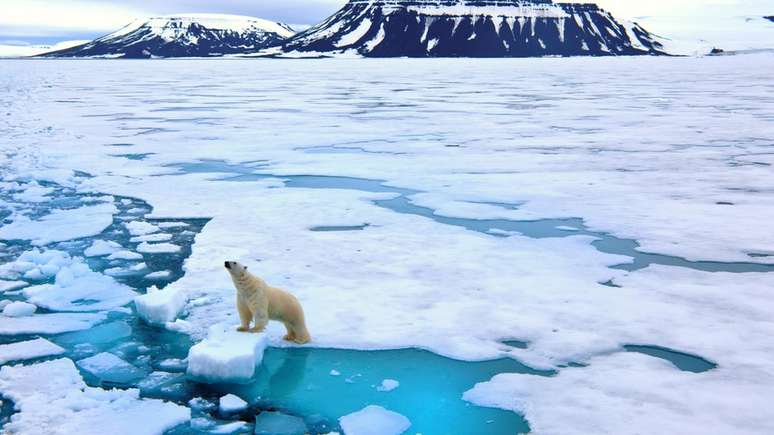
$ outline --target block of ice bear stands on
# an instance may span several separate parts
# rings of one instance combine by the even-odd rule
[[[167,288],[160,290],[155,286],[151,286],[145,295],[138,296],[134,299],[135,307],[140,317],[149,324],[160,325],[174,321],[179,313],[184,307],[187,301],[187,297],[183,291],[179,289]]]
[[[249,381],[253,377],[256,368],[262,361],[264,351],[268,343],[268,339],[265,333],[258,334],[243,332],[238,332],[232,326],[215,325],[209,329],[208,338],[193,346],[189,349],[187,374],[190,376],[205,383],[232,382],[236,383]]]
[[[37,309],[36,305],[24,302],[20,302],[16,301],[18,302],[13,302],[7,305],[3,308],[2,314],[7,317],[24,317],[33,315]]]
[[[340,425],[345,435],[398,435],[408,430],[411,425],[410,421],[404,416],[376,405],[371,405],[359,411],[344,416],[339,419]]]
[[[8,344],[4,345],[0,345],[0,366],[11,361],[18,361],[31,359],[54,355],[59,355],[65,352],[65,349],[43,338],[38,339]]]
[[[84,255],[87,257],[96,257],[110,255],[124,248],[119,244],[115,242],[111,241],[99,240],[95,240],[89,248],[84,251]]]
[[[304,422],[301,418],[276,412],[267,412],[259,413],[255,420],[254,434],[259,435],[303,435],[307,433],[307,428]]]
[[[155,399],[140,399],[138,389],[120,390],[107,390],[87,386],[72,361],[68,359],[60,359],[27,366],[5,366],[0,369],[0,393],[14,402],[17,411],[3,428],[8,433],[59,435],[71,434],[88,435],[152,435],[159,434],[190,420],[190,410],[185,407]]]
[[[128,383],[139,379],[145,376],[144,372],[120,358],[110,353],[103,352],[88,358],[77,361],[77,365],[82,369],[98,379],[102,382],[121,383]]]
[[[154,233],[159,231],[159,228],[155,225],[151,224],[147,222],[139,221],[132,221],[124,224],[127,229],[132,236],[139,236]]]
[[[233,394],[228,394],[219,398],[219,409],[221,413],[226,414],[237,412],[241,411],[247,408],[248,403],[239,397]]]

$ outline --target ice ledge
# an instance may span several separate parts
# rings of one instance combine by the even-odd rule
[[[206,383],[217,383],[221,382],[240,383],[247,382],[254,376],[256,367],[261,364],[264,351],[268,344],[268,336],[264,333],[237,332],[234,326],[220,324],[210,327],[207,339],[191,347],[188,356],[188,375],[195,380]]]

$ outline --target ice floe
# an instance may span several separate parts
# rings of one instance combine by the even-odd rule
[[[278,412],[264,411],[257,415],[255,419],[255,424],[254,433],[257,435],[303,435],[309,432],[303,420],[299,417],[289,415]]]
[[[85,257],[94,257],[105,256],[110,255],[123,249],[123,248],[119,243],[111,241],[99,240],[95,240],[84,252]]]
[[[55,355],[59,355],[65,352],[65,349],[43,338],[0,345],[0,366],[12,361],[19,361]]]
[[[24,216],[16,216],[11,223],[0,227],[0,240],[30,240],[34,246],[43,246],[55,242],[64,241],[98,235],[113,223],[113,215],[119,211],[113,203],[103,203],[71,209],[55,209],[48,214],[34,220]]]
[[[253,376],[257,367],[261,364],[264,351],[268,343],[267,334],[261,333],[237,332],[234,326],[215,325],[210,328],[208,337],[192,347],[189,351],[187,373],[194,378],[208,383],[227,382],[245,382],[250,380]]]
[[[127,304],[133,300],[136,294],[131,288],[114,280],[113,278],[91,270],[81,259],[75,259],[70,265],[64,266],[57,272],[55,282],[51,284],[44,284],[25,288],[23,292],[30,302],[53,311],[92,311],[107,310],[120,307]]]
[[[87,358],[77,361],[77,365],[82,369],[101,381],[101,382],[122,383],[126,383],[136,381],[145,376],[144,372],[126,361],[111,353],[103,352]]]
[[[133,221],[124,224],[127,229],[132,236],[140,236],[149,234],[154,233],[159,231],[159,227],[150,223],[142,221]]]
[[[162,325],[168,322],[174,321],[179,313],[185,305],[187,300],[185,293],[178,290],[159,289],[154,286],[150,286],[147,290],[146,294],[138,296],[133,300],[139,316],[148,323],[158,325]]]
[[[156,399],[140,399],[138,389],[120,390],[107,390],[87,386],[72,361],[68,359],[60,359],[27,366],[5,366],[0,369],[0,393],[14,402],[16,408],[19,412],[13,415],[4,429],[13,433],[28,433],[101,435],[107,433],[118,435],[155,435],[190,420],[190,410],[182,406]]]
[[[226,414],[237,412],[241,411],[247,408],[248,403],[239,397],[233,394],[228,394],[219,398],[219,409],[221,413]]]
[[[400,382],[396,380],[392,379],[384,379],[378,387],[377,385],[377,390],[383,392],[388,392],[393,390],[399,387],[400,386]]]
[[[6,305],[2,310],[2,314],[7,317],[24,317],[33,315],[37,309],[36,305],[24,302],[17,301]]]
[[[13,318],[4,318],[0,325],[0,335],[41,334],[56,334],[65,332],[76,331],[87,329],[101,322],[106,318],[105,314],[99,313],[55,313],[51,314],[36,314],[32,316]]]
[[[342,417],[338,420],[345,435],[400,435],[410,428],[411,424],[409,420],[402,415],[376,405],[370,405],[358,411]]]
[[[169,243],[153,243],[143,242],[137,247],[137,251],[143,253],[159,254],[164,253],[177,253],[181,251],[181,247],[177,245]]]

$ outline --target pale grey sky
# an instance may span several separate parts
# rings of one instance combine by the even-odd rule
[[[16,40],[36,43],[75,39],[89,39],[119,28],[136,18],[165,14],[202,12],[235,14],[254,16],[292,24],[313,24],[322,20],[342,6],[347,0],[167,0],[163,1],[153,0],[0,0],[0,43]],[[679,25],[680,20],[692,21],[691,26],[701,17],[733,14],[738,15],[774,15],[774,0],[597,0],[598,4],[614,13],[619,18],[631,19],[644,16],[655,16],[672,18]]]

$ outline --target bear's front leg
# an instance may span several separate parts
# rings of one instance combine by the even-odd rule
[[[254,317],[254,326],[248,330],[251,332],[256,333],[263,332],[269,320],[268,315],[264,315],[256,314]]]
[[[236,330],[242,332],[248,331],[252,314],[247,304],[243,300],[240,296],[237,296],[237,304],[238,312],[240,319],[240,325]]]

